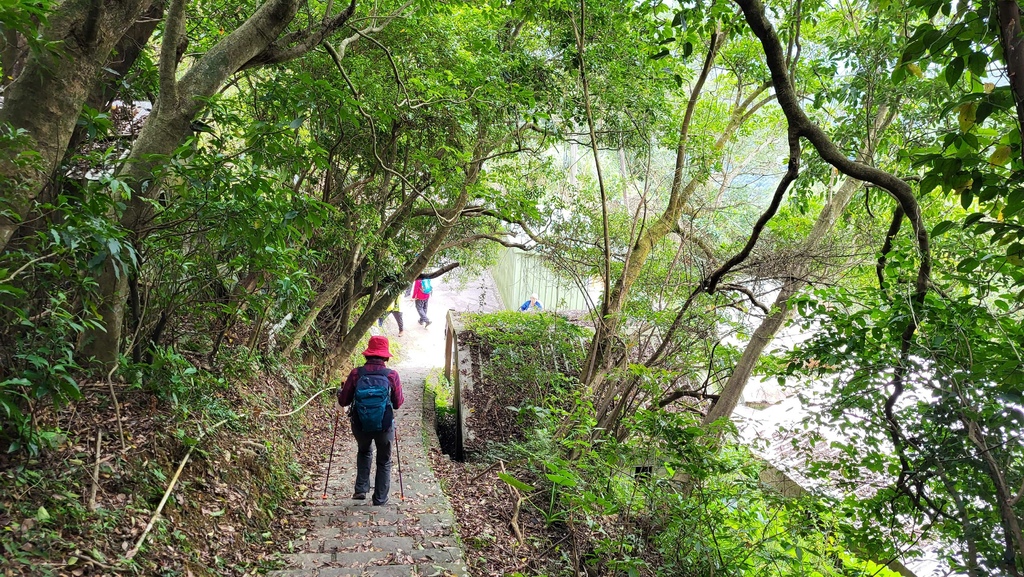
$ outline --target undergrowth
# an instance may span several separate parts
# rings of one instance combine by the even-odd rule
[[[279,565],[275,553],[291,533],[285,517],[301,494],[301,468],[296,464],[295,445],[302,426],[302,413],[281,417],[319,389],[304,376],[250,354],[244,346],[222,348],[215,372],[169,349],[158,350],[152,362],[141,366],[124,360],[114,384],[84,381],[78,385],[89,393],[79,401],[36,410],[34,427],[58,440],[33,452],[24,450],[0,456],[0,545],[3,551],[0,573],[7,575],[143,574],[148,575],[251,575]],[[186,453],[189,458],[164,509],[136,555],[131,555]]]
[[[510,391],[517,392],[522,403],[501,410],[531,416],[516,421],[523,434],[494,438],[448,484],[464,488],[451,494],[461,523],[471,527],[477,536],[467,542],[469,563],[481,574],[548,575],[713,576],[795,575],[821,577],[852,575],[892,577],[897,574],[851,553],[844,532],[845,517],[835,501],[814,495],[787,499],[761,483],[763,463],[744,447],[720,440],[722,431],[701,426],[699,416],[645,407],[624,419],[628,433],[622,441],[597,429],[589,399],[566,368],[579,368],[584,349],[574,342],[583,331],[552,315],[499,314],[469,316],[466,326],[474,335],[464,342],[481,351],[478,386],[487,389],[482,395],[502,398]],[[480,476],[491,480],[492,488],[464,490]]]

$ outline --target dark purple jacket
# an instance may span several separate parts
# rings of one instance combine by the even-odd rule
[[[341,406],[346,407],[352,404],[355,391],[355,387],[359,377],[358,368],[353,368],[346,380],[343,386],[338,393],[338,401]],[[396,370],[391,370],[388,376],[391,386],[391,402],[394,409],[400,408],[404,402],[404,397],[399,375]],[[376,358],[368,359],[364,366],[365,370],[372,371],[377,371],[387,368],[385,364]]]

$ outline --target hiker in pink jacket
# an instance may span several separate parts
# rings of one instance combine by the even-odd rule
[[[432,287],[430,279],[425,278],[421,275],[415,282],[412,295],[419,318],[418,323],[426,327],[432,323],[427,316],[427,311],[428,301],[432,292]]]

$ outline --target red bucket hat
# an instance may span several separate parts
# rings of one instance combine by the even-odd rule
[[[389,358],[392,356],[389,351],[389,342],[387,338],[383,336],[371,336],[369,340],[367,349],[361,354],[365,357],[375,356],[378,357]]]

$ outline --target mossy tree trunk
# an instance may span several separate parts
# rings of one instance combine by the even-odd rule
[[[356,1],[352,0],[344,10],[335,16],[326,15],[319,26],[285,34],[302,3],[298,0],[267,0],[243,23],[205,53],[179,78],[176,51],[184,31],[185,13],[184,0],[173,0],[169,7],[160,57],[160,95],[118,176],[132,188],[133,194],[120,221],[122,226],[131,231],[136,241],[144,237],[153,215],[152,202],[160,191],[159,171],[170,154],[192,134],[191,123],[206,105],[207,99],[219,92],[230,77],[241,70],[285,62],[303,55],[344,24],[355,10]],[[120,352],[121,336],[128,293],[127,275],[116,260],[108,257],[98,282],[100,297],[98,311],[102,317],[102,328],[88,331],[84,336],[80,356],[94,361],[101,369],[112,366]]]
[[[55,43],[54,48],[33,51],[28,57],[20,74],[4,91],[4,105],[0,109],[0,129],[23,132],[24,136],[0,147],[0,186],[4,191],[4,206],[0,206],[0,252],[5,249],[21,223],[63,159],[83,106],[112,50],[150,5],[149,0],[72,0],[61,4],[51,17],[43,32],[44,41]]]

